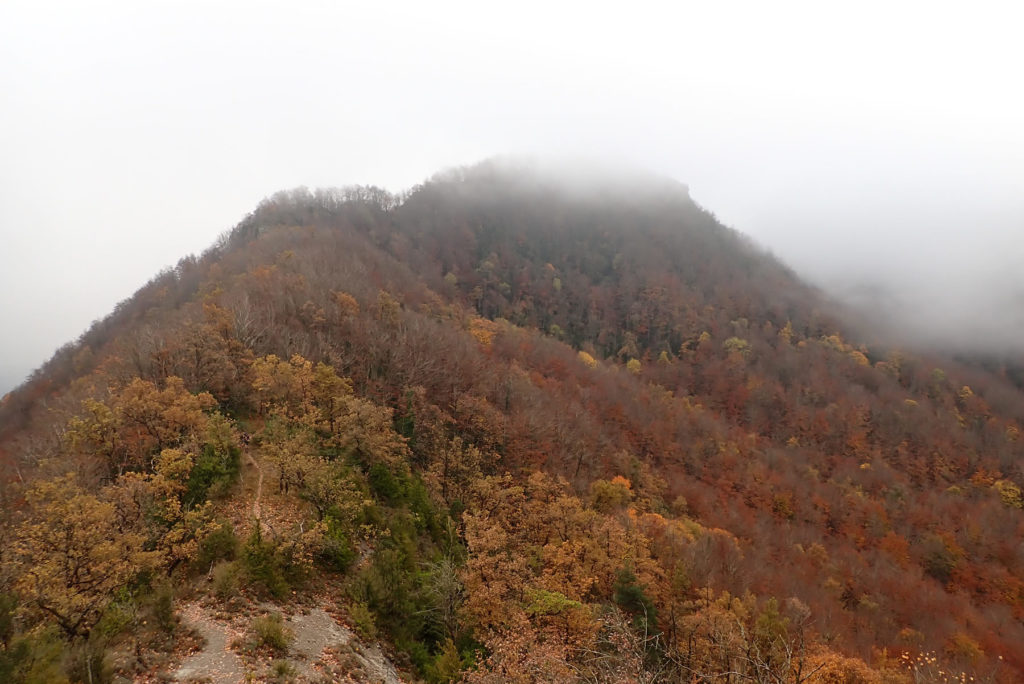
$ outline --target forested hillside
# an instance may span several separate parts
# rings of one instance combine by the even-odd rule
[[[817,682],[1021,681],[1024,677],[1024,399],[1019,362],[967,359],[886,347],[857,333],[823,297],[772,257],[693,202],[684,186],[660,179],[602,173],[570,178],[541,168],[492,162],[443,174],[399,197],[375,188],[284,192],[269,198],[204,254],[159,275],[57,355],[0,404],[0,681],[153,680],[176,670],[195,639],[181,615],[196,606],[236,613],[324,608],[369,644],[378,642],[408,681]],[[336,654],[303,664],[274,611],[247,624],[232,649],[257,680],[368,680],[363,656]]]

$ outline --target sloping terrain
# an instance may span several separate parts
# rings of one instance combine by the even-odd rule
[[[235,593],[282,604],[328,591],[364,640],[381,639],[407,677],[438,681],[715,681],[724,676],[761,681],[1019,680],[1024,674],[1024,514],[1019,363],[969,361],[886,348],[858,338],[817,291],[693,202],[683,186],[661,180],[598,174],[579,181],[538,169],[489,163],[440,176],[399,198],[373,188],[282,193],[267,200],[208,252],[160,275],[41,369],[0,406],[8,628],[4,662],[19,672],[51,653],[114,652],[126,646],[112,613],[160,614],[143,587],[196,590],[210,574],[212,595],[229,602]],[[112,549],[66,535],[59,521],[80,518],[119,541]],[[243,454],[259,463],[262,497],[255,521]],[[103,577],[83,580],[68,563],[105,567]]]

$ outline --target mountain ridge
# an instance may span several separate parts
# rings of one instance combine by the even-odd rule
[[[461,550],[449,557],[466,593],[443,638],[429,630],[408,634],[374,588],[372,571],[349,578],[358,587],[351,611],[369,610],[399,651],[410,655],[409,674],[439,680],[440,659],[455,657],[469,679],[525,671],[531,644],[552,673],[583,669],[610,682],[626,671],[709,677],[711,662],[679,650],[688,638],[714,645],[710,625],[725,619],[739,635],[759,624],[790,625],[755,646],[765,652],[742,665],[800,678],[783,632],[816,645],[799,656],[823,673],[847,671],[868,682],[914,675],[916,665],[888,661],[885,653],[938,654],[946,667],[1011,682],[1021,668],[1024,567],[1012,549],[1022,524],[1020,427],[1024,419],[1024,399],[1008,372],[862,343],[791,270],[694,203],[684,185],[666,182],[643,192],[617,182],[568,182],[569,190],[502,161],[441,174],[399,197],[375,187],[277,193],[209,249],[161,274],[57,355],[0,406],[0,443],[8,471],[5,500],[16,501],[30,472],[74,467],[83,483],[116,483],[125,475],[96,461],[99,446],[66,437],[106,408],[122,422],[131,412],[127,391],[201,404],[222,412],[254,438],[250,452],[266,462],[299,437],[320,445],[310,471],[348,461],[330,480],[363,490],[398,519],[407,507],[454,524]],[[330,395],[405,445],[359,451],[333,423]],[[436,564],[434,528],[414,533],[375,522],[420,550],[395,550],[379,540],[370,568],[393,552]],[[587,559],[580,533],[597,525],[624,540],[618,567]],[[639,656],[608,671],[578,653],[602,648],[600,639],[631,640]],[[535,550],[534,566],[488,565],[519,546]],[[300,399],[288,387],[297,377],[335,389]],[[501,599],[510,609],[496,611],[488,575],[520,590]],[[562,576],[576,566],[593,573],[589,590]],[[298,511],[315,495],[301,478],[295,481]],[[537,518],[512,528],[486,511]],[[653,609],[659,614],[657,646],[638,637],[651,628]],[[132,472],[151,473],[143,443]],[[24,530],[19,511],[10,512],[9,530]],[[515,514],[497,492],[519,497]],[[557,639],[559,619],[578,626]],[[515,642],[516,624],[533,641]],[[409,579],[411,596],[428,590]],[[111,433],[126,441],[126,424]],[[563,523],[547,509],[561,506]]]

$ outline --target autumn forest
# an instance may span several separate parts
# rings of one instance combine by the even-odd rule
[[[184,663],[211,641],[196,624],[233,621],[237,632],[222,649],[248,681],[899,683],[1024,681],[1024,358],[978,357],[889,346],[776,259],[692,201],[685,186],[659,178],[600,176],[570,182],[534,168],[487,162],[443,173],[399,196],[374,187],[286,191],[270,197],[201,255],[182,258],[64,348],[0,403],[0,682],[89,682],[189,680]],[[297,616],[323,610],[351,639],[304,656]]]

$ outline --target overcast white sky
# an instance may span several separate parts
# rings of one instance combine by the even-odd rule
[[[3,0],[0,17],[0,392],[9,388],[162,268],[206,247],[274,190],[303,185],[375,184],[402,190],[446,166],[472,163],[496,154],[589,155],[636,164],[688,183],[692,196],[726,223],[752,235],[813,280],[841,287],[871,281],[897,287],[910,305],[907,322],[940,337],[971,329],[971,336],[1024,347],[1024,112],[1022,19],[1014,3],[860,2],[539,3],[433,2],[55,2]]]

